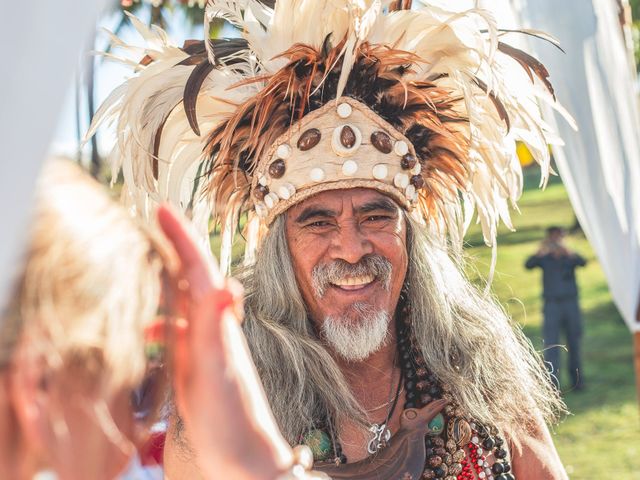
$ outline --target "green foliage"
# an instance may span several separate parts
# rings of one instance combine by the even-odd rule
[[[603,272],[588,242],[582,234],[569,236],[568,244],[588,259],[588,265],[577,272],[585,324],[583,352],[587,388],[581,392],[566,392],[565,399],[571,413],[555,430],[554,440],[572,480],[598,480],[608,478],[640,480],[640,435],[632,356],[632,338],[612,302]],[[514,215],[515,234],[504,229],[499,236],[497,270],[492,290],[512,316],[522,327],[537,349],[542,349],[541,326],[541,271],[525,271],[523,264],[526,258],[535,252],[546,228],[553,224],[571,227],[574,223],[574,214],[563,186],[557,177],[545,191],[537,190],[537,168],[528,172],[526,178],[526,189],[520,204],[522,215]],[[470,232],[468,253],[474,278],[486,276],[490,259],[490,248],[483,246],[479,229],[475,228]],[[567,381],[566,354],[562,360],[566,370],[561,372],[562,380]]]
[[[629,2],[631,7],[632,15],[632,23],[631,27],[633,39],[634,47],[634,53],[637,71],[640,72],[640,0],[630,0]]]

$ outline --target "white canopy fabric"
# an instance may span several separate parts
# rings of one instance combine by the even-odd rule
[[[34,183],[54,132],[60,111],[82,48],[90,40],[88,36],[94,28],[96,18],[107,0],[58,0],[54,1],[24,1],[3,3],[0,19],[0,56],[3,66],[0,82],[0,207],[3,237],[0,243],[0,307],[2,306],[12,281],[24,241]]]
[[[640,331],[640,324],[636,319],[640,289],[640,124],[634,80],[618,17],[618,4],[613,0],[511,0],[525,26],[546,31],[558,38],[567,54],[537,41],[530,42],[540,59],[548,68],[559,100],[575,118],[580,130],[576,133],[562,118],[557,118],[557,130],[566,143],[564,148],[554,150],[558,168],[579,221],[596,252],[608,281],[614,301],[631,331]]]

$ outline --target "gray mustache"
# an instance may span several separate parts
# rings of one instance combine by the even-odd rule
[[[372,254],[362,257],[358,263],[353,264],[341,259],[337,259],[325,264],[319,264],[314,267],[312,271],[312,285],[318,297],[322,297],[330,285],[346,277],[358,277],[372,275],[380,282],[385,290],[389,289],[391,279],[392,265],[390,261],[382,256],[377,254]]]

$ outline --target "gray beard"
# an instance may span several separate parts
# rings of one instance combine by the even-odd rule
[[[345,360],[353,362],[364,360],[387,344],[389,337],[389,330],[390,316],[385,310],[376,310],[368,304],[356,303],[351,307],[357,315],[346,315],[339,317],[327,316],[321,326],[321,334],[333,351]]]

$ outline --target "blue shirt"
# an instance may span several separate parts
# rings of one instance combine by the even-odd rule
[[[586,260],[578,254],[573,253],[569,256],[563,256],[555,257],[550,254],[542,256],[534,255],[528,258],[525,264],[526,269],[532,269],[536,267],[542,268],[543,272],[543,297],[547,300],[559,300],[577,297],[578,291],[575,276],[575,268],[586,265]]]

